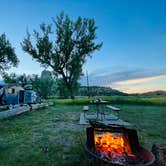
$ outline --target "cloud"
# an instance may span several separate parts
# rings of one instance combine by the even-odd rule
[[[156,77],[160,77],[162,75],[166,75],[166,70],[162,69],[153,69],[137,68],[121,67],[118,67],[114,68],[103,68],[99,70],[97,70],[89,74],[89,81],[90,85],[105,86],[118,84],[122,86],[123,84],[128,84],[131,82],[137,84],[142,83],[140,82],[145,81],[148,79],[152,79]],[[86,76],[83,76],[80,81],[82,85],[86,85],[87,83]],[[124,82],[125,80],[127,82]]]
[[[166,78],[166,74],[162,74],[164,75],[151,76],[151,77],[140,78],[128,80],[116,82],[116,84],[121,85],[132,85],[130,84],[134,85],[132,84],[137,84],[145,82],[156,79],[162,78]]]
[[[161,82],[165,82],[166,78],[166,69],[160,69],[140,68],[118,67],[120,68],[113,68],[115,69],[108,68],[104,68],[100,70],[97,70],[89,74],[89,82],[90,86],[95,86],[93,85],[100,86],[104,86],[119,90],[124,92],[131,93],[135,93],[153,90],[164,90],[166,89],[166,85]],[[80,83],[85,86],[87,85],[87,80],[86,76],[85,76],[81,78]],[[156,81],[158,80],[157,84],[156,85]]]
[[[141,93],[151,91],[161,90],[165,90],[166,92],[166,74],[162,75],[159,75],[150,77],[142,78],[133,79],[129,80],[121,81],[106,85],[108,87],[110,87],[114,89],[117,89],[124,92],[129,93]]]

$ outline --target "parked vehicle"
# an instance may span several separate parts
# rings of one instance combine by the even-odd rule
[[[0,105],[8,105],[25,104],[31,104],[36,103],[37,97],[36,93],[33,89],[31,84],[26,84],[24,88],[17,84],[3,84],[5,85],[0,85]]]

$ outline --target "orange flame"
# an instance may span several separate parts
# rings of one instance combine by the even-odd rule
[[[131,149],[130,145],[128,140],[123,133],[118,133],[102,132],[96,132],[94,133],[95,147],[96,151],[103,153],[106,152],[111,153],[115,153],[119,155],[125,154],[129,155],[133,155]]]

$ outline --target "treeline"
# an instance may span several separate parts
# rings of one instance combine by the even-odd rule
[[[111,88],[110,87],[106,87],[92,86],[88,87],[84,86],[81,86],[78,91],[77,94],[79,96],[111,96],[113,95],[126,96],[127,94]]]
[[[37,92],[38,96],[39,96],[46,99],[47,97],[51,96],[55,96],[61,98],[68,98],[70,97],[70,93],[66,87],[65,83],[64,83],[62,78],[60,78],[56,77],[53,73],[47,70],[43,70],[45,71],[42,71],[41,75],[31,74],[33,75],[25,75],[27,74],[18,75],[15,73],[8,74],[6,73],[3,74],[3,78],[5,83],[10,84],[18,84],[22,86],[23,87],[27,84],[32,84],[34,90]],[[126,95],[126,94],[108,87],[104,87],[92,86],[91,87],[81,86],[78,82],[73,89],[74,89],[74,92],[73,92],[75,96],[104,96],[119,95],[123,96]]]
[[[65,84],[62,78],[58,78],[56,75],[51,72],[47,70],[44,70],[40,75],[34,74],[30,75],[24,74],[19,75],[15,73],[9,73],[11,74],[5,73],[2,74],[3,79],[6,84],[17,84],[23,87],[27,84],[32,84],[33,88],[37,93],[38,96],[45,99],[49,97],[50,96],[55,96],[61,98],[68,98],[70,97],[70,93]],[[80,86],[79,84],[76,84],[73,92],[76,96]]]
[[[53,95],[55,94],[56,86],[56,80],[53,74],[49,71],[44,70],[41,74],[41,75],[34,74],[30,75],[22,74],[23,75],[18,75],[15,73],[11,73],[9,74],[5,73],[4,72],[2,76],[5,83],[10,84],[18,84],[23,87],[27,84],[32,84],[33,88],[37,93],[39,97],[43,98],[47,98],[48,96]]]

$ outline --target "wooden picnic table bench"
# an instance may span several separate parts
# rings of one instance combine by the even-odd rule
[[[119,112],[122,110],[120,108],[109,105],[108,105],[105,107],[111,109],[111,111],[113,111],[117,113],[117,119],[119,119]]]
[[[106,107],[114,111],[120,111],[120,108],[111,106],[112,105],[107,105]]]

